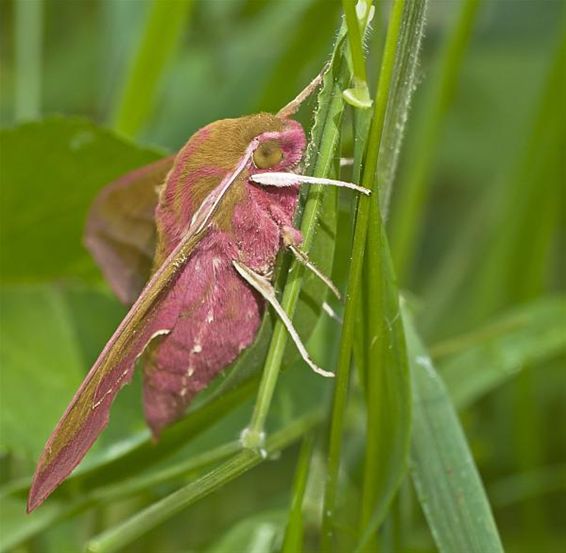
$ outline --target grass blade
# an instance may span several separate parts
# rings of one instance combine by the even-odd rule
[[[377,177],[379,184],[380,203],[382,218],[386,221],[388,216],[390,200],[406,125],[413,95],[417,85],[417,73],[419,56],[425,23],[428,0],[413,0],[405,5],[405,12],[403,16],[403,23],[391,88],[390,98],[384,124],[383,137],[377,168]]]
[[[495,226],[497,232],[490,236],[487,249],[483,254],[482,271],[478,278],[471,311],[472,320],[478,320],[500,308],[518,301],[524,301],[534,297],[544,289],[548,266],[547,261],[559,218],[557,198],[560,194],[564,181],[564,162],[563,153],[566,142],[566,117],[558,115],[563,113],[563,101],[566,91],[564,72],[566,65],[566,27],[564,27],[553,57],[531,132],[523,155],[518,158],[519,162],[497,201],[499,210]]]
[[[367,388],[366,445],[360,526],[362,538],[357,548],[369,547],[368,539],[379,527],[407,466],[410,438],[411,416],[411,393],[404,333],[399,310],[398,294],[389,247],[382,221],[386,214],[405,124],[414,87],[418,55],[424,26],[426,0],[407,3],[404,8],[403,21],[377,165],[377,181],[379,185],[379,197],[371,206],[368,233],[368,252],[363,281],[364,295],[370,301],[365,318],[367,329],[365,362]]]
[[[16,0],[15,5],[15,52],[16,88],[14,97],[15,101],[15,119],[18,121],[37,118],[40,114],[41,106],[41,70],[43,27],[43,18],[44,4],[43,0]]]
[[[66,519],[73,517],[86,510],[111,504],[115,501],[121,501],[135,495],[142,494],[152,487],[165,483],[177,480],[185,476],[196,473],[205,468],[219,462],[236,453],[241,449],[241,444],[237,441],[222,445],[163,469],[130,477],[121,482],[98,488],[91,493],[81,494],[74,499],[55,502],[47,509],[41,509],[40,516],[34,515],[33,521],[25,515],[25,501],[19,498],[0,496],[0,503],[8,505],[13,502],[17,506],[19,518],[24,521],[20,524],[13,522],[9,525],[9,529],[3,533],[0,543],[0,551],[9,550],[39,535]]]
[[[355,227],[344,319],[335,383],[329,440],[328,468],[324,502],[321,541],[321,551],[329,551],[333,549],[335,513],[338,487],[338,477],[342,447],[342,434],[349,387],[350,365],[354,335],[354,324],[357,317],[357,305],[360,295],[360,287],[371,201],[363,197],[359,202]],[[362,181],[362,185],[375,191],[375,174],[383,127],[402,20],[404,0],[397,0],[393,3],[377,90]]]
[[[447,392],[414,328],[409,316],[403,308],[403,312],[413,383],[413,434],[411,452],[411,472],[420,502],[437,547],[441,553],[465,552],[470,553],[504,553],[489,503],[463,431]]]
[[[437,344],[431,351],[433,358],[440,358],[439,363],[442,375],[453,401],[459,409],[468,407],[478,399],[515,376],[525,367],[536,365],[566,352],[566,298],[561,296],[538,300],[512,310],[492,323],[476,332],[472,333]]]
[[[566,464],[555,465],[539,467],[532,471],[524,472],[505,477],[489,487],[490,496],[495,507],[504,507],[515,504],[521,503],[530,498],[546,494],[559,493],[563,496],[566,494]]]
[[[347,68],[343,60],[342,52],[344,33],[341,32],[335,44],[333,58],[329,69],[325,74],[318,101],[318,107],[307,153],[311,173],[315,176],[325,177],[330,174],[338,144],[343,107],[341,90],[349,78]],[[253,448],[260,446],[263,439],[265,423],[277,381],[287,341],[288,334],[281,321],[276,320],[251,421],[245,432],[245,445]],[[313,241],[320,211],[326,198],[335,197],[335,190],[323,190],[321,185],[313,185],[309,190],[301,221],[301,230],[304,239],[303,248],[308,252]],[[303,280],[303,267],[294,260],[288,272],[289,276],[282,294],[281,305],[291,319],[297,304]],[[312,160],[315,152],[317,157]]]
[[[193,0],[153,0],[148,15],[139,46],[127,74],[125,84],[115,109],[114,126],[117,131],[129,136],[135,136],[139,133],[151,113],[159,84],[167,63],[174,53],[179,39],[186,26]]]
[[[362,495],[361,529],[370,526],[375,532],[381,523],[407,468],[411,429],[411,390],[403,323],[399,309],[398,293],[388,244],[381,218],[378,202],[374,202],[371,208],[368,232],[367,287],[366,297],[372,302],[367,315],[368,327],[367,358],[367,426],[366,449]]]
[[[452,33],[447,40],[440,61],[438,76],[433,84],[428,101],[422,111],[422,118],[417,127],[414,147],[411,156],[413,162],[410,166],[409,173],[403,180],[392,219],[392,250],[399,279],[404,284],[410,271],[427,196],[427,187],[442,123],[451,102],[464,54],[471,36],[480,0],[463,0],[460,15]]]
[[[311,429],[320,422],[321,412],[315,411],[294,421],[268,438],[265,445],[266,456],[250,449],[245,449],[221,465],[194,481],[145,509],[124,522],[93,538],[87,545],[87,551],[94,553],[107,553],[118,550],[122,547],[130,543],[183,509],[220,488],[227,483],[248,471],[266,459],[270,455],[287,447]]]
[[[566,33],[563,28],[550,68],[527,138],[525,146],[518,154],[509,174],[504,176],[503,186],[496,180],[488,186],[479,206],[473,209],[472,214],[463,225],[444,258],[426,286],[425,292],[428,308],[423,315],[423,330],[428,334],[442,335],[465,322],[469,325],[477,324],[496,310],[517,300],[528,300],[541,289],[548,270],[546,260],[554,237],[559,218],[557,196],[563,181],[563,164],[561,154],[565,145],[564,117],[555,117],[562,109],[564,90],[562,75],[566,57]],[[478,212],[487,223],[479,229],[477,224]]]
[[[292,503],[283,543],[282,549],[282,553],[300,553],[303,548],[304,531],[303,516],[303,501],[307,484],[309,472],[314,445],[314,439],[313,435],[308,435],[304,440],[300,451],[292,494]]]

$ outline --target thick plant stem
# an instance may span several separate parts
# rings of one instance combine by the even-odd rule
[[[370,199],[360,198],[358,208],[354,236],[342,335],[337,369],[330,430],[327,475],[323,512],[321,540],[321,551],[326,552],[333,551],[334,529],[334,516],[336,505],[338,486],[338,477],[342,444],[342,434],[349,386],[350,364],[354,334],[354,325],[359,294],[370,208]],[[375,192],[375,174],[386,109],[395,60],[405,0],[394,0],[392,7],[376,94],[373,118],[370,131],[366,161],[361,184]]]

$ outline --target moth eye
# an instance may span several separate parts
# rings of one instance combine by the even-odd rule
[[[254,164],[260,169],[265,169],[273,167],[281,161],[283,157],[283,153],[279,145],[275,142],[264,142],[255,151],[253,155]]]

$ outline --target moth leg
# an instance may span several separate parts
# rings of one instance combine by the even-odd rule
[[[332,319],[341,325],[342,323],[343,325],[343,320],[334,310],[327,302],[323,302],[322,307],[323,311]]]
[[[337,287],[328,276],[327,276],[317,267],[312,262],[305,251],[300,248],[300,244],[302,243],[302,236],[298,230],[291,226],[287,225],[282,225],[281,232],[284,245],[292,252],[296,259],[308,269],[324,283],[332,292],[336,296],[338,300],[341,300],[341,295]]]
[[[296,259],[308,269],[322,281],[332,292],[336,296],[338,300],[341,300],[341,295],[339,290],[329,277],[327,276],[311,262],[306,252],[305,252],[297,246],[290,244],[286,247],[292,252]]]
[[[275,291],[271,283],[263,276],[257,273],[248,267],[237,261],[233,260],[232,262],[238,273],[257,291],[270,303],[285,326],[289,334],[305,362],[309,365],[314,372],[326,377],[334,377],[333,373],[324,370],[317,366],[311,359],[307,351],[291,321],[276,297]]]
[[[298,184],[318,184],[326,186],[334,186],[351,189],[369,196],[371,194],[371,190],[350,182],[320,177],[306,176],[288,172],[266,172],[253,174],[250,178],[251,181],[258,184],[267,186],[282,187],[296,186]]]

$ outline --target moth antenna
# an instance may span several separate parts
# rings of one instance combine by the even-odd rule
[[[333,373],[324,370],[316,365],[311,359],[292,322],[277,299],[272,284],[264,277],[236,260],[233,260],[232,263],[240,275],[257,291],[270,303],[285,326],[289,334],[305,362],[310,366],[313,371],[325,377],[334,377]]]
[[[289,103],[279,110],[276,115],[282,118],[288,118],[297,112],[304,101],[321,85],[324,75],[328,69],[329,65],[326,65],[318,75]]]
[[[341,300],[341,296],[340,292],[336,286],[329,277],[324,274],[318,267],[311,262],[306,253],[295,245],[290,244],[288,248],[294,255],[297,260],[307,268],[323,282],[332,292],[336,296],[338,300]]]
[[[318,184],[328,186],[335,186],[355,190],[368,196],[371,194],[371,190],[350,182],[320,177],[307,176],[286,172],[270,172],[266,173],[259,173],[255,174],[250,177],[252,181],[258,184],[269,186],[282,187],[293,186],[300,183],[305,184]]]

